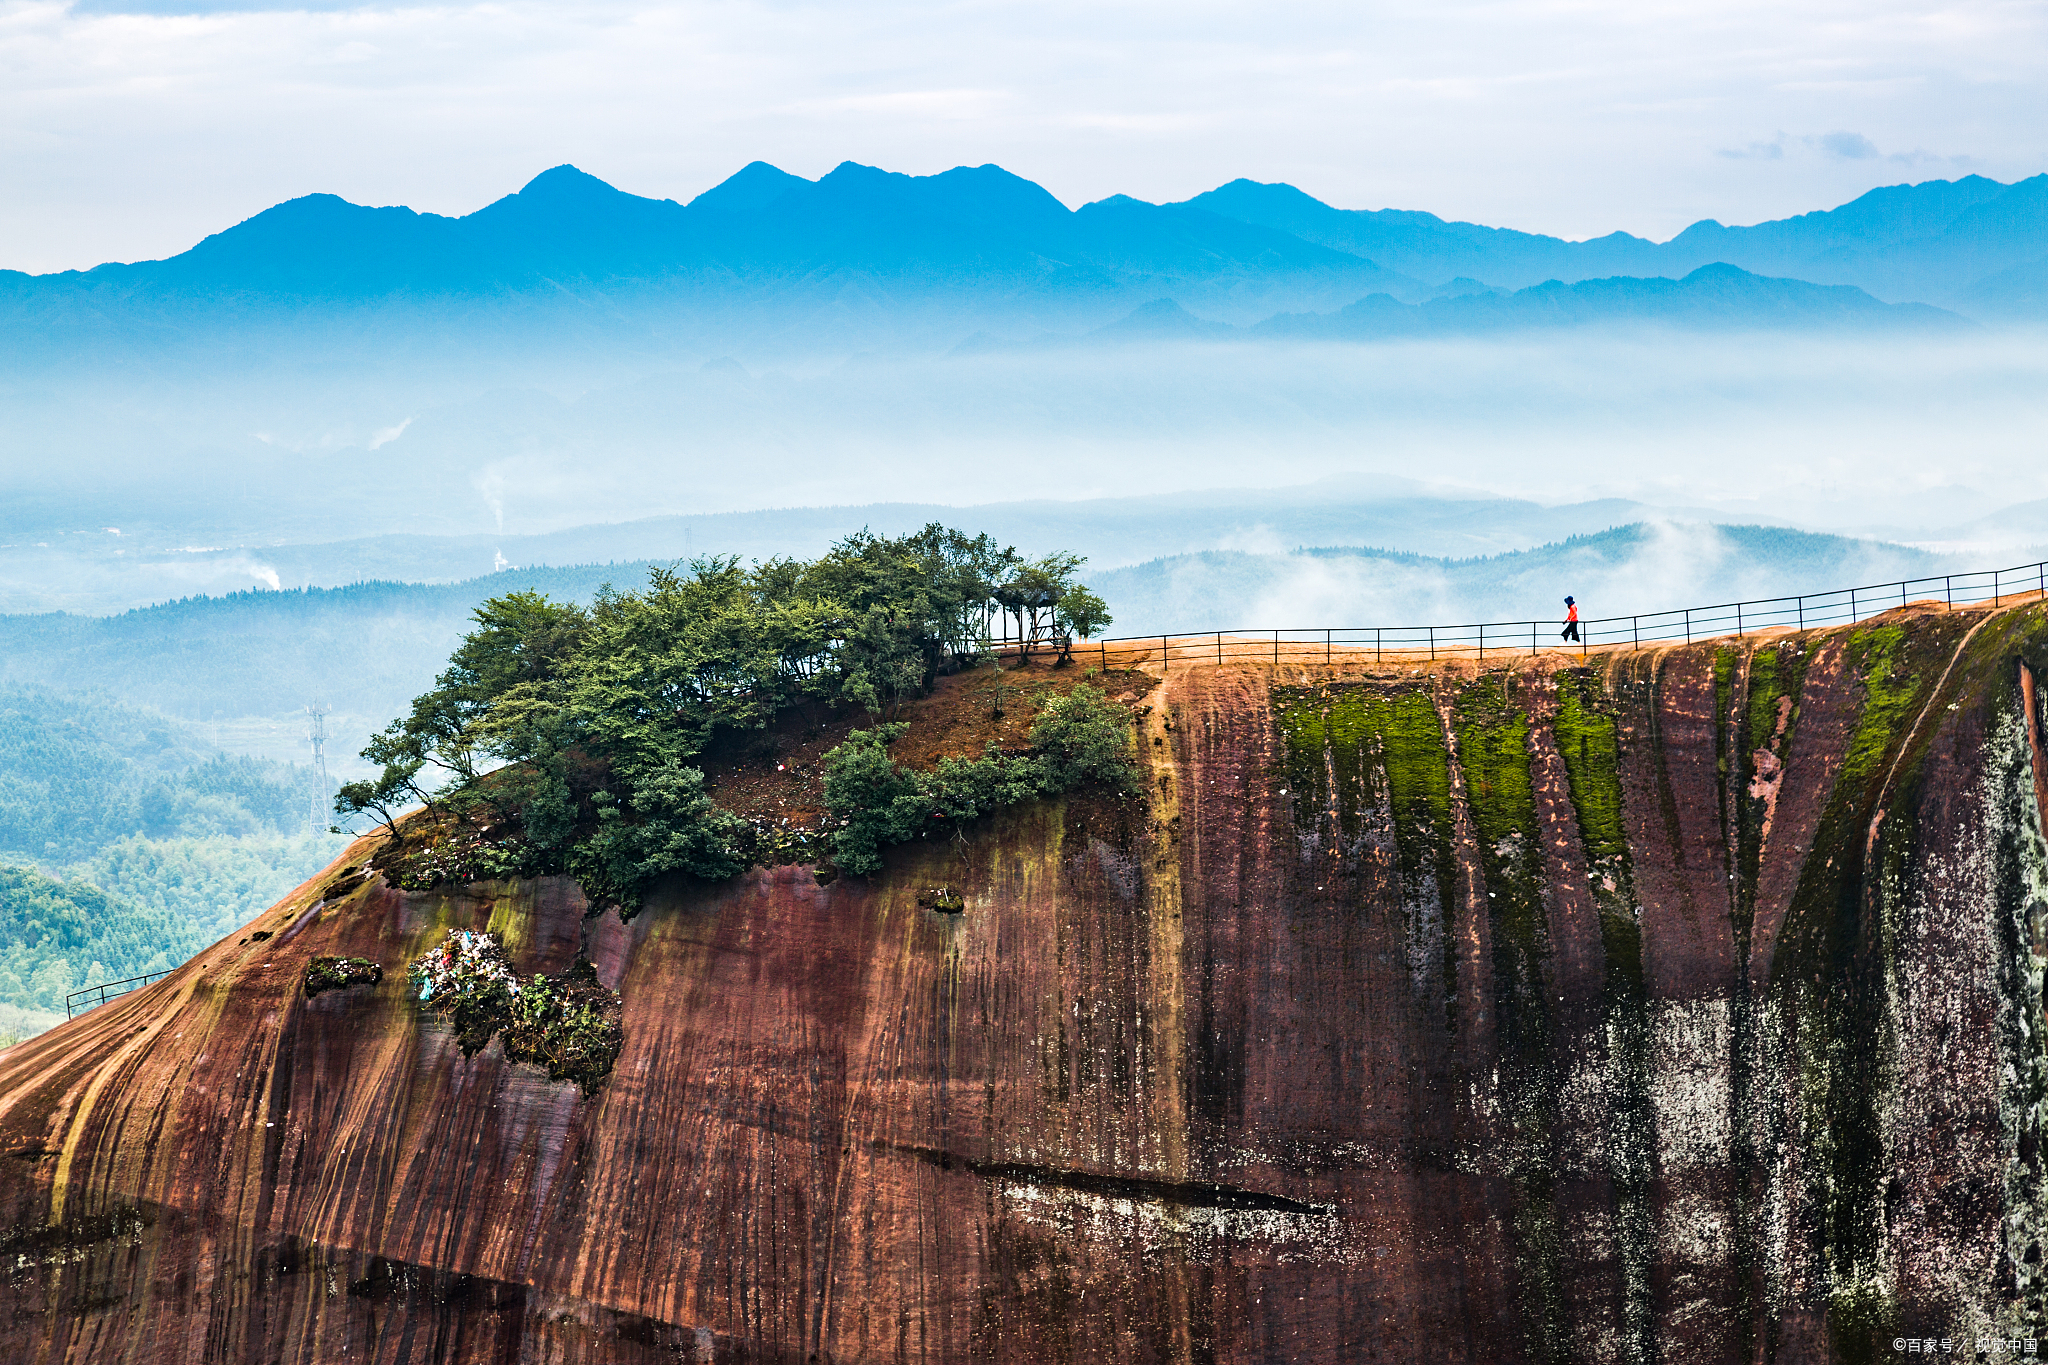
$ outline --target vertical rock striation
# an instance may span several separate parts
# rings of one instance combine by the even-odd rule
[[[1988,612],[1905,611],[1858,628],[1509,666],[1194,668],[1163,679],[1142,721],[1143,807],[1048,801],[991,821],[971,842],[898,849],[884,875],[822,884],[800,867],[671,887],[630,924],[589,916],[578,888],[558,878],[406,893],[363,871],[374,841],[167,980],[0,1055],[0,1358],[21,1362],[639,1361],[1852,1361],[1894,1357],[1893,1340],[2047,1337],[2044,970],[2048,965],[2047,621],[2039,604]],[[624,1050],[595,1094],[506,1060],[497,1041],[464,1059],[447,1022],[409,999],[404,964],[457,926],[498,932],[518,974],[561,973],[582,956],[623,1000]],[[313,958],[366,958],[382,978],[306,994]],[[964,914],[919,907],[921,887],[958,891]]]

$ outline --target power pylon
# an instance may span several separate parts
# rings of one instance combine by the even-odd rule
[[[309,825],[316,832],[325,829],[332,821],[332,812],[328,809],[329,795],[329,779],[324,756],[324,747],[327,737],[324,720],[329,711],[322,702],[315,700],[304,709],[310,720],[308,738],[312,752],[312,790],[309,808]]]

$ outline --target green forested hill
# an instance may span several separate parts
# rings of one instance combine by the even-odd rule
[[[0,866],[0,1003],[62,1015],[65,994],[82,986],[176,966],[208,941],[192,923],[166,911],[135,906],[79,879],[59,881],[27,868]]]
[[[298,832],[308,824],[311,798],[308,773],[286,764],[206,753],[195,731],[159,713],[101,698],[62,694],[38,688],[0,687],[0,854],[18,854],[42,863],[68,863],[88,857],[113,841],[139,835],[157,839]]]
[[[157,839],[134,837],[111,844],[75,869],[79,875],[128,905],[193,926],[203,945],[224,936],[324,867],[346,843],[346,838],[304,830],[294,834]]]
[[[344,840],[309,826],[310,774],[291,765],[208,753],[195,728],[147,708],[38,688],[0,686],[0,1041],[36,1032],[61,1018],[63,996],[82,986],[173,966],[266,907],[329,861]]]

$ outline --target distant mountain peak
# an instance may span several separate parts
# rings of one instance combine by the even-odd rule
[[[755,160],[722,182],[690,201],[690,208],[707,208],[722,212],[739,213],[758,211],[791,190],[813,183],[760,160]]]
[[[608,183],[568,163],[564,163],[544,171],[530,180],[517,192],[521,197],[530,196],[542,198],[586,198],[594,196],[625,193]]]

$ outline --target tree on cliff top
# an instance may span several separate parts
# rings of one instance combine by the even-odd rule
[[[651,571],[646,587],[626,593],[605,588],[588,609],[523,592],[488,601],[435,685],[363,750],[380,776],[344,786],[335,805],[343,816],[374,814],[397,836],[397,812],[417,802],[456,815],[484,807],[517,820],[539,863],[577,874],[594,900],[632,912],[655,877],[678,870],[715,878],[738,872],[737,819],[709,801],[696,759],[723,737],[765,728],[786,708],[859,709],[886,723],[905,699],[928,692],[942,672],[987,658],[1000,586],[1046,571],[1066,631],[1092,632],[1109,619],[1101,601],[1073,580],[1079,557],[1061,554],[1028,563],[1012,549],[935,524],[907,537],[849,536],[817,560],[774,559],[744,569],[734,558],[709,558]]]

